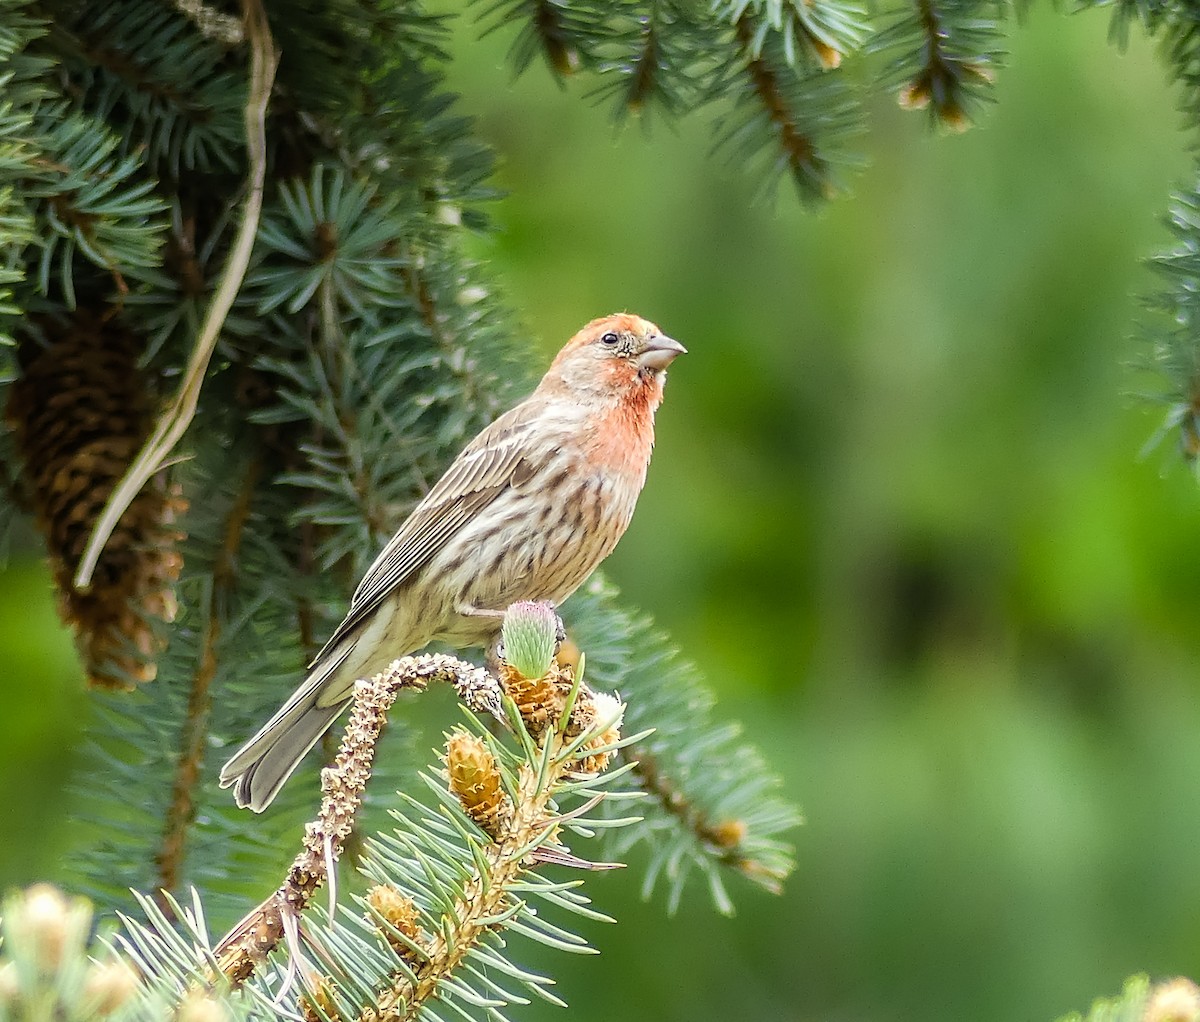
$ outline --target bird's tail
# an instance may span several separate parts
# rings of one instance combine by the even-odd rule
[[[279,790],[307,753],[326,731],[349,702],[350,698],[327,705],[320,705],[322,695],[328,696],[327,683],[344,658],[340,656],[331,662],[321,662],[276,714],[225,763],[220,774],[221,788],[233,786],[236,804],[260,813],[270,804]]]

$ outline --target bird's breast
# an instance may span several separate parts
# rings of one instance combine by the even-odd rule
[[[589,467],[596,472],[622,480],[639,490],[644,483],[654,441],[654,404],[650,400],[650,395],[638,390],[597,415],[589,425],[583,447]]]
[[[425,569],[451,604],[501,610],[517,600],[546,600],[560,605],[614,548],[630,521],[640,484],[626,473],[613,471],[560,450],[525,487],[500,494],[483,514],[466,526]]]

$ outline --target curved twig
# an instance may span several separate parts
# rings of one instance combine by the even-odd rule
[[[113,491],[97,521],[79,563],[73,582],[76,589],[87,590],[100,556],[115,527],[143,486],[161,467],[193,419],[203,381],[220,332],[247,271],[262,208],[267,159],[265,117],[278,59],[261,0],[242,0],[246,37],[251,45],[251,65],[248,98],[244,113],[249,167],[247,193],[242,212],[241,223],[223,273],[211,301],[177,395],[161,415],[154,430]]]
[[[244,983],[284,937],[288,926],[307,908],[318,889],[327,881],[329,865],[340,856],[346,836],[352,832],[356,815],[372,769],[375,747],[390,708],[401,688],[424,689],[432,680],[452,683],[462,701],[472,710],[502,718],[500,684],[483,669],[444,654],[427,654],[394,661],[385,671],[356,685],[353,708],[334,763],[322,771],[322,801],[318,817],[306,827],[302,852],[296,857],[281,887],[233,928],[218,944],[215,953],[222,971],[234,986]]]

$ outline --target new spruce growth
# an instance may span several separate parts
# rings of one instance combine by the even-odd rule
[[[51,1018],[67,1022],[132,1018],[143,994],[138,973],[128,961],[104,947],[91,944],[92,908],[85,899],[65,897],[58,889],[42,883],[5,899],[0,927],[0,1018],[8,1022],[34,1022]]]
[[[444,656],[400,659],[371,681],[359,683],[345,736],[331,766],[324,770],[322,806],[283,885],[215,945],[209,943],[198,902],[190,910],[170,902],[182,934],[150,899],[141,899],[149,921],[129,922],[120,942],[151,975],[150,987],[166,999],[177,998],[179,1012],[196,1010],[195,997],[231,1014],[265,1002],[310,1019],[416,1019],[432,1001],[451,1004],[461,1013],[524,1001],[521,990],[561,1004],[546,988],[550,980],[514,965],[505,934],[515,934],[561,950],[586,950],[585,941],[542,913],[604,919],[577,890],[581,881],[544,878],[538,870],[551,865],[585,873],[614,867],[577,855],[566,840],[638,822],[636,817],[593,816],[600,804],[629,798],[611,783],[630,772],[628,767],[605,774],[616,753],[645,734],[622,738],[619,727],[624,708],[616,699],[592,691],[572,669],[551,661],[547,672],[570,684],[553,684],[551,701],[530,718],[487,672]],[[340,896],[332,886],[337,862],[355,826],[386,714],[399,690],[421,691],[433,679],[454,684],[462,701],[511,727],[506,740],[495,738],[468,708],[466,722],[446,736],[440,771],[422,774],[427,798],[401,796],[391,829],[368,838],[356,868],[370,881],[365,896]],[[528,608],[521,608],[522,627],[542,628],[553,646],[561,626],[549,607],[530,626]],[[314,891],[331,885],[329,918],[310,912]],[[523,678],[512,664],[500,662],[506,678]]]

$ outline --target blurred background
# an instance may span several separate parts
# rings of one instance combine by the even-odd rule
[[[699,889],[675,919],[639,901],[637,870],[596,878],[589,893],[623,924],[589,932],[604,957],[547,961],[575,1019],[1048,1020],[1117,989],[1130,972],[1200,974],[1200,627],[1200,493],[1170,442],[1138,457],[1165,410],[1140,396],[1160,384],[1138,370],[1137,296],[1157,286],[1139,260],[1171,243],[1163,223],[1169,192],[1191,174],[1174,100],[1144,39],[1121,54],[1108,45],[1106,14],[1066,15],[1038,7],[1012,35],[1010,57],[979,127],[960,137],[929,132],[925,119],[880,99],[862,146],[870,161],[848,196],[813,215],[789,192],[755,203],[756,184],[712,157],[705,120],[614,127],[578,84],[561,89],[538,67],[514,83],[503,59],[507,38],[459,25],[451,80],[501,159],[495,235],[474,240],[545,358],[589,317],[626,308],[652,318],[691,350],[672,370],[650,480],[631,530],[608,565],[628,601],[661,622],[719,693],[721,714],[742,720],[808,818],[795,835],[799,867],[780,899],[741,885],[736,919],[716,916]],[[36,543],[21,536],[0,581],[0,663],[6,691],[0,722],[0,887],[51,876],[67,833],[54,808],[70,767],[84,701],[69,639],[58,626]],[[525,1018],[564,1018],[537,1005]]]

